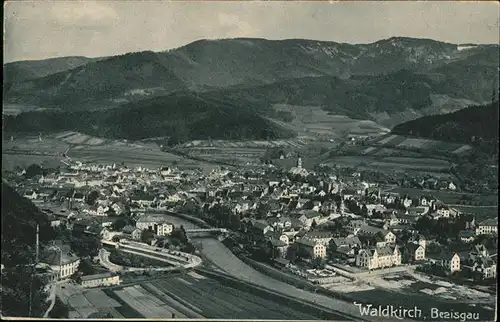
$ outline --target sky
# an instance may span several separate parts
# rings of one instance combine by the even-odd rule
[[[4,5],[4,62],[41,59],[65,56],[84,56],[91,57],[108,56],[144,50],[161,51],[179,47],[200,39],[213,39],[243,37],[274,39],[300,38],[351,43],[368,43],[395,36],[429,38],[457,44],[470,43],[499,44],[499,3],[495,1],[470,2],[440,1],[419,2],[415,1],[394,2],[322,1],[301,2],[289,1],[143,1],[125,1],[87,0],[83,1],[9,0]]]

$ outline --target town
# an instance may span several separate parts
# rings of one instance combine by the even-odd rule
[[[359,172],[315,171],[304,168],[302,157],[294,155],[294,166],[287,169],[265,164],[261,166],[237,170],[220,167],[206,174],[199,170],[181,170],[171,167],[152,169],[142,167],[130,168],[123,164],[85,164],[70,159],[64,168],[47,169],[34,165],[5,177],[9,184],[47,215],[51,225],[63,238],[41,252],[38,268],[53,282],[70,279],[78,282],[83,288],[119,285],[125,277],[119,271],[126,266],[132,271],[147,274],[182,266],[189,270],[207,260],[203,254],[203,241],[196,237],[216,237],[240,259],[261,272],[298,287],[304,284],[314,285],[328,291],[346,293],[366,289],[395,287],[407,278],[433,284],[436,280],[455,287],[419,290],[431,296],[457,298],[451,290],[469,294],[473,300],[488,297],[495,291],[498,225],[497,217],[479,221],[474,214],[463,213],[445,204],[426,191],[418,195],[402,195],[391,191],[395,186],[365,181]],[[177,217],[193,224],[188,227],[174,223]],[[163,249],[167,254],[158,256]]]

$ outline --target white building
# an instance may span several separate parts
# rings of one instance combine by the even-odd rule
[[[307,253],[310,258],[318,258],[316,257],[325,258],[326,256],[326,246],[316,242],[315,241],[303,238],[297,241],[297,245],[300,247],[298,248],[303,250]]]
[[[489,235],[498,234],[498,218],[493,218],[482,221],[476,228],[476,235],[484,235],[482,234]]]
[[[88,288],[106,286],[120,285],[120,279],[118,275],[115,275],[111,273],[106,273],[102,274],[98,274],[94,275],[82,276],[80,279],[81,285],[86,288]]]
[[[61,279],[69,278],[71,276],[76,272],[80,263],[80,259],[69,251],[69,247],[64,245],[62,246],[49,246],[47,250],[44,253],[42,257],[44,259],[40,262],[48,264],[53,271],[57,272],[58,278]]]
[[[394,266],[401,265],[401,255],[397,246],[393,248],[388,246],[383,247],[378,247],[367,249],[361,249],[358,254],[356,258],[356,265],[360,267],[365,267],[369,269],[375,269]]]
[[[149,229],[156,233],[157,235],[162,236],[170,235],[174,228],[173,224],[166,221],[162,215],[144,215],[138,219],[136,223],[136,227],[141,230],[145,230]]]

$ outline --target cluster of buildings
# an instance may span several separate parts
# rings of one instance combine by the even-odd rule
[[[318,258],[374,269],[399,265],[405,262],[432,261],[452,272],[459,270],[466,259],[459,253],[442,253],[431,258],[426,246],[436,242],[415,229],[415,225],[420,218],[453,221],[462,216],[459,211],[426,194],[416,196],[402,195],[392,192],[392,187],[385,187],[376,182],[361,181],[359,173],[353,173],[349,176],[312,172],[303,168],[300,157],[295,165],[286,171],[272,167],[235,170],[219,168],[206,175],[197,170],[179,170],[165,167],[157,169],[137,168],[131,169],[121,165],[85,165],[78,163],[59,173],[40,176],[24,182],[17,187],[23,196],[30,199],[49,215],[52,225],[83,226],[85,231],[93,231],[99,234],[121,216],[133,218],[136,224],[121,228],[122,232],[130,234],[133,239],[139,239],[142,230],[150,230],[158,236],[168,236],[174,229],[173,225],[154,213],[166,210],[189,213],[202,217],[213,225],[239,231],[245,236],[244,247],[261,249],[274,258],[286,258],[291,245],[301,258],[312,259]],[[478,235],[497,235],[498,219],[491,219],[478,223],[472,218],[465,221],[465,225],[459,235],[453,237],[473,248]],[[489,260],[481,260],[480,264],[467,262],[475,270],[489,271],[485,276],[491,277],[492,262],[496,262],[496,250]],[[218,206],[228,210],[226,215],[214,213]]]

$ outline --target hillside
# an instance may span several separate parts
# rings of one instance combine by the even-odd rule
[[[40,277],[31,274],[31,269],[28,265],[35,263],[35,239],[36,223],[40,224],[40,241],[41,245],[53,238],[53,232],[47,217],[27,199],[22,197],[3,181],[2,185],[1,240],[1,262],[6,268],[2,270],[1,287],[1,316],[25,317],[29,316],[29,300],[31,294],[31,317],[41,317],[48,306],[47,295],[43,289],[45,285]]]
[[[150,91],[154,91],[157,95],[169,93],[184,89],[184,85],[168,68],[164,66],[155,53],[151,52],[141,52],[122,55],[104,59],[69,70],[56,73],[41,78],[13,84],[8,88],[4,89],[4,94],[11,103],[20,104],[26,103],[39,106],[56,107],[71,110],[79,107],[94,108],[99,107],[100,109],[113,106],[123,102],[134,101],[136,97],[142,98],[148,95]]]
[[[86,111],[66,112],[30,112],[21,114],[17,116],[4,116],[4,131],[9,132],[55,132],[67,130],[74,130],[100,137],[115,138],[136,140],[152,137],[174,136],[180,140],[213,138],[214,139],[273,139],[293,136],[294,134],[265,119],[245,106],[216,100],[208,100],[192,93],[179,93],[144,100],[127,104],[121,108],[90,112]]]
[[[491,91],[492,81],[491,74],[498,65],[498,46],[474,46],[464,51],[460,46],[427,39],[392,38],[369,44],[356,45],[332,42],[295,39],[275,41],[260,39],[239,39],[200,40],[179,48],[163,52],[141,52],[106,58],[62,71],[55,68],[50,75],[22,82],[22,77],[5,90],[5,101],[9,103],[37,105],[41,107],[62,107],[67,109],[99,107],[156,96],[161,96],[181,90],[202,91],[240,87],[252,87],[286,81],[296,80],[300,83],[310,78],[327,76],[345,79],[355,76],[369,76],[384,75],[404,70],[417,74],[428,73],[435,74],[448,80],[458,78],[465,84],[479,84]],[[463,74],[467,68],[475,69],[478,62],[478,57],[483,57],[489,64],[481,67],[487,69],[487,75],[483,75],[483,69],[476,73]],[[440,92],[477,101],[483,97],[466,93],[455,93],[452,87]],[[378,96],[368,101],[377,105]],[[28,62],[16,62],[21,67]],[[477,79],[487,79],[487,85]]]
[[[55,58],[42,60],[20,61],[4,64],[3,67],[4,84],[16,83],[24,81],[47,76],[56,73],[75,68],[86,64],[90,62],[97,61],[98,59],[83,57],[62,57],[60,58]]]
[[[2,256],[1,261],[6,266],[29,263],[34,257],[34,252],[36,224],[40,224],[40,242],[46,242],[52,238],[52,231],[47,216],[43,213],[29,200],[20,196],[16,191],[6,184],[2,182],[2,210],[1,214],[2,232],[1,236],[2,242],[1,252]]]
[[[453,113],[439,115],[427,116],[395,126],[392,131],[395,134],[408,135],[445,141],[471,144],[486,152],[498,155],[498,145],[499,127],[498,129],[499,116],[498,112],[499,106],[498,102],[483,106],[472,106]]]

